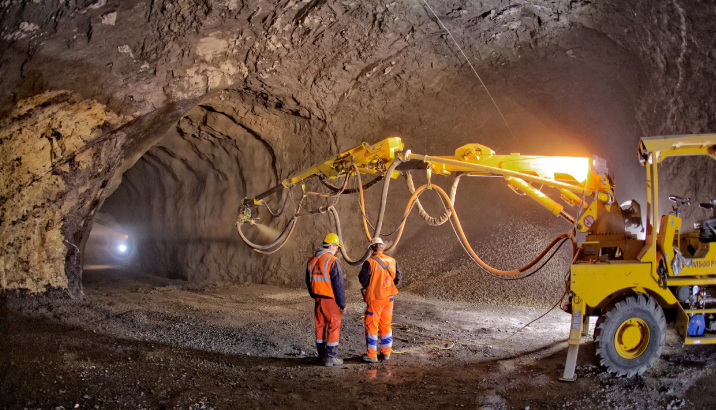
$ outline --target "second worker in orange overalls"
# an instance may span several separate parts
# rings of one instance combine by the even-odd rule
[[[384,245],[382,239],[378,237],[372,240],[370,245],[372,253],[371,257],[364,263],[359,274],[359,280],[364,290],[364,299],[367,304],[365,315],[365,328],[367,348],[367,354],[363,356],[363,361],[378,362],[378,343],[381,347],[380,352],[383,360],[388,360],[391,354],[393,341],[391,324],[392,320],[394,297],[398,292],[396,285],[401,281],[401,272],[394,258],[383,254]]]
[[[339,237],[333,233],[329,233],[324,239],[322,247],[317,250],[315,256],[309,259],[306,272],[306,283],[309,294],[315,299],[314,317],[316,328],[316,345],[319,357],[323,362],[325,366],[335,366],[343,364],[343,360],[337,357],[341,324],[341,316],[345,310],[346,304],[344,285],[344,279],[339,260],[334,256],[340,245]]]

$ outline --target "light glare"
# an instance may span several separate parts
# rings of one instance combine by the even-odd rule
[[[589,169],[589,159],[580,157],[555,157],[550,159],[553,173],[561,173],[568,174],[575,178],[580,183],[584,182],[588,175]]]

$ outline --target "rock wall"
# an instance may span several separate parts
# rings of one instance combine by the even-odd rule
[[[77,245],[85,233],[87,224],[99,202],[99,195],[112,169],[120,159],[125,139],[123,134],[110,132],[122,121],[119,117],[107,111],[105,106],[92,101],[82,100],[68,92],[47,92],[21,101],[5,120],[0,122],[0,140],[4,155],[0,156],[0,169],[5,181],[0,188],[0,229],[3,252],[0,256],[0,283],[3,289],[24,289],[34,292],[42,292],[49,288],[68,288],[72,295],[82,294],[78,275],[65,275],[66,271],[76,270],[80,254]]]
[[[274,257],[258,257],[239,247],[231,230],[239,198],[259,192],[295,171],[364,140],[376,141],[394,133],[403,136],[415,152],[446,153],[467,142],[481,142],[500,152],[597,154],[610,160],[618,179],[621,198],[642,187],[643,179],[632,155],[639,135],[707,131],[715,125],[707,79],[713,78],[713,54],[709,24],[713,3],[536,1],[522,4],[504,0],[429,2],[475,65],[507,120],[510,130],[457,50],[423,3],[398,1],[127,0],[40,2],[25,0],[0,2],[0,109],[4,130],[23,130],[26,141],[53,141],[31,125],[62,118],[62,110],[22,110],[27,99],[58,92],[87,107],[102,107],[107,123],[71,134],[82,141],[105,141],[92,146],[82,167],[69,169],[61,178],[65,186],[53,185],[44,193],[9,188],[0,205],[11,210],[14,196],[57,208],[19,226],[4,216],[0,244],[15,244],[17,236],[37,246],[3,250],[3,287],[35,290],[69,285],[79,295],[81,271],[76,253],[90,216],[119,185],[124,174],[126,181],[107,205],[136,229],[143,242],[141,261],[148,270],[176,277],[298,284],[295,268],[329,225],[325,221],[296,231],[297,249]],[[489,232],[510,232],[511,225],[490,231],[500,220],[523,226],[532,222],[504,218],[513,212],[508,206],[476,221],[475,241],[482,245],[496,242]],[[14,181],[12,160],[16,152],[32,152],[27,143],[9,144],[2,140],[3,176]],[[503,187],[467,188],[464,196],[468,210],[486,193],[497,195]],[[428,234],[416,226],[407,234],[419,250],[431,243],[417,239]],[[439,257],[434,266],[416,263],[413,270],[446,268]],[[81,198],[64,207],[54,201],[64,197]],[[529,204],[514,211],[533,215]],[[551,220],[538,225],[554,231]],[[356,204],[340,204],[349,213]],[[489,204],[473,207],[478,215]],[[478,296],[492,292],[488,284]]]

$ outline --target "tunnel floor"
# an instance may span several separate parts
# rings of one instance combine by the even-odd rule
[[[394,354],[389,363],[365,364],[360,361],[364,346],[362,319],[363,306],[358,290],[348,292],[349,301],[342,328],[340,353],[346,360],[342,367],[326,368],[319,365],[313,349],[312,301],[303,290],[257,285],[217,285],[195,284],[124,271],[94,271],[85,273],[85,298],[81,301],[29,298],[9,299],[3,309],[0,336],[0,408],[172,408],[209,409],[254,408],[313,408],[328,403],[359,409],[386,406],[393,408],[483,408],[487,409],[618,408],[643,409],[715,408],[716,398],[706,393],[716,364],[716,347],[683,347],[671,329],[660,361],[642,377],[621,380],[607,375],[597,366],[591,334],[582,342],[575,383],[558,382],[566,353],[568,315],[556,310],[507,341],[492,347],[459,345],[449,350],[426,348],[403,354]],[[427,299],[402,292],[396,300],[394,322],[444,338],[488,342],[502,339],[540,314],[540,310],[475,305]],[[396,351],[408,350],[417,345],[396,340]],[[395,336],[422,338],[395,331]]]

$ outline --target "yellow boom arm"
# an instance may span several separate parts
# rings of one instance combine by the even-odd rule
[[[361,173],[368,174],[382,175],[393,160],[395,159],[397,151],[402,151],[404,147],[403,143],[399,137],[391,137],[372,145],[365,143],[344,152],[292,177],[286,179],[281,183],[286,188],[290,187],[316,174],[322,174],[329,178],[336,178],[344,173],[353,162],[358,168]]]
[[[409,151],[405,152],[405,158],[423,161],[428,164],[432,173],[446,175],[455,172],[463,172],[473,176],[501,176],[505,178],[512,189],[521,191],[547,209],[555,216],[562,216],[573,224],[576,220],[564,211],[562,206],[530,184],[534,183],[559,189],[565,202],[570,205],[581,205],[581,196],[593,197],[604,204],[611,205],[614,201],[612,190],[606,178],[606,170],[592,170],[592,164],[601,166],[604,161],[596,157],[593,161],[583,157],[537,156],[526,156],[518,154],[498,155],[488,147],[478,144],[468,144],[457,149],[454,156],[432,156],[416,154]],[[594,219],[578,224],[578,230],[586,232],[592,226]],[[591,218],[595,217],[596,207],[595,205]]]
[[[564,207],[541,192],[543,186],[560,190],[562,199],[569,205],[582,205],[582,197],[591,197],[595,199],[577,223],[577,230],[588,232],[597,217],[603,215],[605,210],[617,219],[622,216],[617,207],[610,207],[614,201],[612,189],[606,177],[606,170],[601,159],[596,157],[592,160],[582,157],[540,156],[527,156],[518,154],[498,155],[488,147],[478,144],[467,144],[457,149],[454,156],[433,156],[416,154],[407,149],[400,160],[405,162],[412,160],[422,161],[428,172],[443,175],[460,172],[473,176],[503,176],[513,190],[522,192],[543,206],[556,216],[562,216],[571,223],[575,222],[574,218],[564,211]],[[252,199],[244,199],[244,207],[258,205],[262,199],[282,189],[291,187],[317,174],[331,179],[343,176],[353,164],[363,174],[384,175],[403,149],[404,145],[399,137],[391,137],[372,145],[363,143],[284,180],[278,185]],[[597,201],[605,206],[597,208]],[[541,185],[538,190],[533,184]]]

